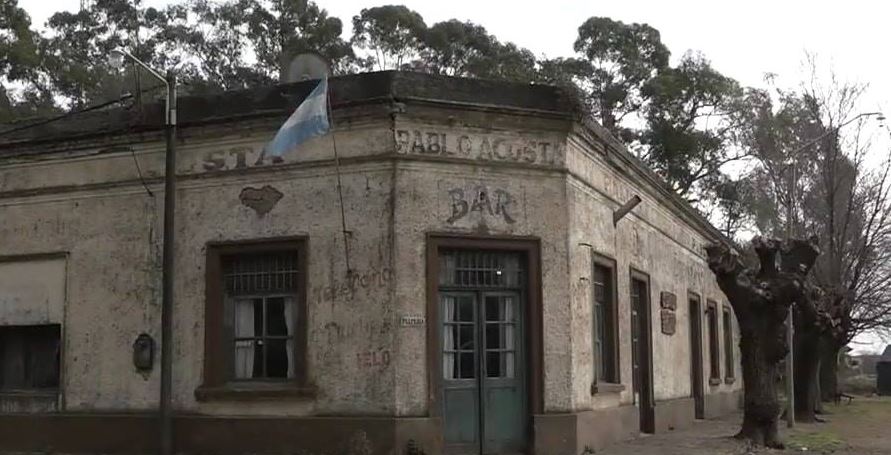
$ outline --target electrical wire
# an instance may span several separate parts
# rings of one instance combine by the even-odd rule
[[[135,97],[131,92],[123,95],[119,98],[82,109],[68,112],[57,116],[44,119],[36,122],[5,130],[0,131],[0,137],[8,135],[13,133],[56,122],[81,114],[101,109],[116,104],[120,103]],[[136,92],[139,94],[145,93],[163,87],[163,85],[158,85]]]

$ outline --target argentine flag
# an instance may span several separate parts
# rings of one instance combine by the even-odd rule
[[[270,155],[280,157],[286,153],[293,151],[301,144],[312,137],[319,136],[327,133],[329,129],[329,122],[327,112],[327,78],[322,78],[315,89],[304,99],[294,112],[280,128],[273,139],[267,146],[267,151]]]

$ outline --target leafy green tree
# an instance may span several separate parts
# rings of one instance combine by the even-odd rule
[[[503,43],[481,26],[468,21],[462,22],[454,19],[437,23],[427,29],[423,37],[422,49],[420,53],[420,63],[415,65],[424,71],[454,76],[483,78],[523,82],[530,82],[537,79],[536,58],[529,50],[519,47],[512,43]]]
[[[640,109],[644,101],[644,96],[641,90],[645,83],[659,71],[667,67],[670,53],[662,42],[659,31],[646,24],[627,24],[604,17],[591,17],[580,26],[574,48],[581,59],[586,59],[590,66],[582,77],[582,89],[589,94],[589,104],[593,113],[605,128],[617,132],[623,117]]]
[[[387,5],[360,10],[360,14],[353,18],[353,29],[352,44],[369,55],[362,61],[362,66],[366,69],[384,70],[389,69],[403,69],[419,56],[427,26],[420,14],[401,5]]]
[[[30,16],[17,5],[17,0],[0,0],[0,122],[6,122],[19,118],[48,113],[56,110],[50,91],[46,89],[42,81],[44,74],[41,70],[42,60],[40,47],[42,38],[31,28]]]
[[[161,33],[162,46],[167,54],[180,56],[178,70],[190,93],[204,93],[246,88],[272,83],[272,78],[259,67],[247,61],[246,54],[250,47],[247,30],[247,2],[235,0],[221,3],[204,0],[194,0],[188,3],[170,5],[167,9],[168,23]]]
[[[468,21],[464,22],[454,19],[437,23],[427,29],[423,39],[423,48],[421,52],[421,59],[426,70],[434,73],[462,77],[471,76],[484,72],[483,68],[493,53],[496,46],[496,38],[489,34],[485,28]]]
[[[341,39],[343,25],[340,19],[329,16],[327,12],[311,0],[237,0],[237,4],[245,16],[246,23],[245,36],[257,59],[257,66],[261,73],[271,80],[278,79],[281,70],[293,56],[306,52],[316,52],[328,60],[335,72],[344,71],[351,62],[353,54],[352,49],[348,43]]]
[[[734,80],[721,74],[712,68],[709,61],[700,54],[687,53],[675,68],[664,68],[654,77],[645,83],[641,91],[649,101],[643,111],[647,127],[640,133],[640,141],[645,151],[643,157],[667,182],[679,194],[690,199],[697,199],[705,195],[714,194],[715,189],[723,180],[722,166],[747,156],[744,150],[733,147],[733,133],[743,91]]]
[[[66,98],[72,107],[79,107],[98,101],[116,98],[123,92],[138,92],[157,83],[143,78],[139,69],[129,65],[122,73],[106,64],[112,49],[124,48],[153,67],[162,68],[176,63],[162,49],[160,38],[168,20],[165,12],[154,8],[143,8],[140,0],[97,0],[91,3],[90,8],[74,13],[64,11],[53,14],[47,24],[49,35],[47,40],[45,67],[56,95]]]

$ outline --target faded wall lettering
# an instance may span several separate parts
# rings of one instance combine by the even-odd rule
[[[238,169],[244,169],[250,167],[254,167],[279,163],[283,161],[280,157],[265,156],[262,152],[262,148],[255,148],[247,146],[238,146],[223,150],[216,150],[204,153],[201,162],[201,169],[209,172],[216,171]]]
[[[390,365],[391,357],[390,350],[370,350],[356,353],[357,364],[359,368],[385,368]]]
[[[310,299],[315,302],[326,301],[330,301],[339,298],[347,300],[352,300],[359,290],[375,288],[386,288],[392,280],[393,276],[393,271],[389,268],[385,267],[379,270],[359,271],[354,271],[348,278],[341,280],[335,279],[330,285],[321,285],[313,287],[310,292]]]
[[[515,198],[507,191],[500,189],[490,189],[485,186],[481,185],[466,191],[464,188],[454,188],[447,191],[450,202],[451,212],[446,222],[452,224],[474,212],[478,212],[484,216],[500,218],[507,223],[512,224],[516,222],[513,212],[513,207],[516,202]]]
[[[395,132],[397,152],[403,154],[416,154],[433,155],[462,158],[476,160],[511,162],[553,166],[562,164],[561,148],[555,142],[516,137],[510,138],[491,135],[445,133],[422,130],[408,130],[402,129]]]
[[[387,334],[392,330],[393,324],[390,320],[361,319],[352,321],[331,321],[325,324],[323,328],[314,330],[313,339],[320,340],[324,339],[326,345],[331,346],[335,345],[345,340],[358,339],[367,339]]]

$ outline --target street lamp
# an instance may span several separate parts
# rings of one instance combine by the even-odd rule
[[[161,349],[161,380],[159,409],[160,425],[160,454],[170,455],[172,451],[172,417],[171,408],[172,374],[172,312],[174,292],[174,246],[175,236],[174,223],[176,180],[176,77],[171,69],[164,76],[125,50],[117,49],[111,51],[108,64],[119,69],[126,59],[138,65],[166,85],[165,134],[166,144],[165,167],[163,246],[162,259]]]
[[[796,174],[795,159],[797,155],[824,138],[839,131],[843,127],[861,118],[874,116],[882,123],[886,117],[880,112],[866,112],[857,115],[811,140],[789,153],[787,157],[789,161],[787,165],[791,169],[789,193],[789,202],[787,206],[786,235],[789,239],[794,234],[792,220],[794,213]],[[787,424],[789,428],[794,427],[795,423],[794,407],[795,403],[794,394],[794,365],[793,344],[794,334],[793,311],[792,305],[790,305],[787,313],[786,336],[788,351],[786,358],[786,384],[787,406],[786,410]]]

